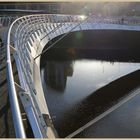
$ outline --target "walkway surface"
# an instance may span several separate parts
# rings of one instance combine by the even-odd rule
[[[6,75],[6,65],[5,52],[5,48],[0,48],[0,138],[10,138],[15,137],[14,131],[13,127],[14,127],[11,120],[12,120],[12,116],[10,108],[10,104],[8,96],[7,84]],[[15,70],[14,73],[15,77],[17,74],[17,73]]]

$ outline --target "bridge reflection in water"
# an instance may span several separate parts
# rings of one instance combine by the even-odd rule
[[[133,50],[134,52],[129,53],[130,50],[127,50],[126,54],[128,53],[127,57],[125,57],[120,53],[120,49],[116,54],[116,50],[108,50],[100,49],[100,51],[93,49],[78,49],[74,46],[70,47],[63,45],[69,40],[63,40],[63,43],[58,44],[59,48],[54,49],[50,50],[47,54],[42,57],[41,71],[42,79],[43,86],[46,99],[54,125],[60,137],[65,137],[78,129],[114,105],[121,100],[126,96],[133,90],[140,86],[140,70],[139,72],[140,65],[138,57],[135,50]],[[107,51],[112,53],[108,53],[105,58],[103,54]],[[128,46],[124,46],[124,48],[131,47],[128,40]],[[134,43],[138,45],[140,42]],[[110,46],[114,46],[111,43]],[[114,59],[112,55],[112,54],[114,54]],[[133,41],[131,39],[131,44]]]
[[[62,92],[64,91],[66,87],[67,79],[68,76],[72,76],[73,72],[73,69],[72,62],[58,62],[52,61],[54,62],[46,62],[45,75],[45,80],[48,86],[51,87],[51,88],[56,90]]]

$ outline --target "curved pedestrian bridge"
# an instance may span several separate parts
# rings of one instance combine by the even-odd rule
[[[22,102],[24,109],[32,129],[35,138],[43,138],[48,137],[50,138],[57,137],[57,134],[53,126],[47,105],[45,100],[41,82],[40,73],[40,58],[41,54],[47,51],[71,32],[83,30],[109,29],[120,30],[129,30],[140,31],[140,19],[135,19],[131,20],[127,18],[117,17],[119,18],[98,18],[91,15],[89,17],[78,15],[59,15],[44,14],[40,15],[33,15],[21,17],[15,20],[11,25],[8,32],[7,39],[7,74],[9,93],[10,100],[15,130],[17,137],[22,137],[22,138],[26,137],[23,123],[20,111],[19,102]],[[17,84],[14,79],[11,61],[11,54],[13,54],[16,62],[20,84]],[[61,37],[43,51],[46,44],[54,38],[61,35]],[[21,98],[18,100],[18,96]]]

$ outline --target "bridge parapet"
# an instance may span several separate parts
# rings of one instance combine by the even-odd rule
[[[104,19],[100,18],[92,17],[87,18],[79,15],[57,15],[43,14],[41,15],[34,15],[26,16],[16,19],[11,25],[9,29],[7,40],[7,74],[9,90],[10,99],[10,103],[11,103],[15,129],[17,137],[25,137],[24,127],[22,122],[19,105],[17,98],[17,92],[19,95],[23,106],[26,113],[32,129],[35,137],[41,138],[46,137],[57,137],[51,119],[44,96],[40,76],[40,58],[36,58],[42,51],[44,47],[49,41],[58,36],[63,34],[67,35],[69,33],[73,31],[83,30],[100,29],[115,29],[136,30],[140,30],[139,24],[132,26],[128,24],[124,25],[124,19],[122,24],[117,21],[119,20],[111,19]],[[20,82],[20,85],[15,84],[12,70],[10,53],[12,52],[14,54]]]

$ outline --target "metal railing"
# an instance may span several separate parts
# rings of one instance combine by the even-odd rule
[[[10,26],[13,21],[19,17],[17,16],[0,16],[0,26],[7,27],[5,26]]]
[[[16,21],[14,22],[13,22],[9,29],[7,39],[7,63],[6,61],[7,65],[7,77],[9,94],[11,107],[13,118],[14,125],[16,132],[15,130],[16,134],[16,137],[23,138],[25,138],[25,134],[23,124],[21,117],[20,109],[17,96],[16,91],[14,80],[12,66],[11,62],[10,49],[10,36],[11,30],[13,26]]]
[[[19,106],[17,94],[19,95],[23,106],[34,134],[34,137],[41,138],[46,137],[50,137],[48,133],[49,130],[48,127],[54,127],[50,125],[51,121],[48,110],[46,105],[44,108],[44,101],[43,104],[40,100],[40,96],[44,98],[41,83],[40,76],[39,65],[38,61],[35,61],[34,58],[39,55],[42,51],[47,42],[59,35],[70,32],[74,31],[83,30],[87,30],[93,28],[94,30],[94,26],[101,23],[110,24],[119,24],[124,25],[124,23],[128,25],[133,23],[121,18],[117,19],[107,18],[105,19],[101,18],[97,18],[93,16],[89,18],[85,21],[82,16],[76,15],[64,15],[44,14],[38,15],[30,15],[21,17],[15,20],[11,25],[8,32],[7,39],[7,73],[8,85],[10,101],[12,112],[14,125],[16,133],[16,137],[26,138],[23,124]],[[20,82],[20,85],[16,84],[14,80],[12,67],[11,60],[11,51],[15,58],[17,68]],[[37,84],[35,79],[35,77],[38,75],[39,78]],[[135,25],[139,25],[140,22],[135,22],[134,26]],[[46,116],[44,119],[44,112],[48,119],[46,123]]]

